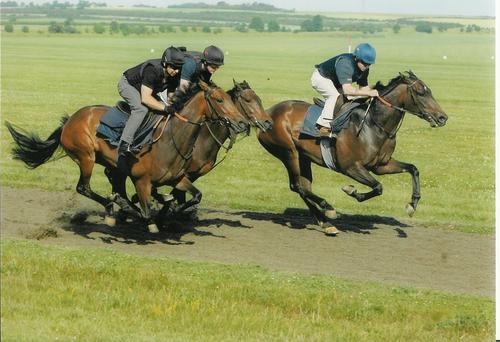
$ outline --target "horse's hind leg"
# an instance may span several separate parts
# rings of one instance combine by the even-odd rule
[[[309,163],[309,169],[307,173],[306,164],[302,165],[299,161],[299,155],[298,151],[294,150],[289,153],[283,155],[280,159],[285,166],[288,172],[290,189],[294,192],[298,193],[308,208],[313,217],[317,222],[320,227],[324,228],[324,225],[327,219],[320,209],[319,210],[315,201],[311,198],[322,199],[310,191],[310,184],[309,180],[301,175],[301,171],[302,169],[306,170],[306,174],[312,179],[312,174],[310,168],[310,160]],[[332,226],[325,229],[325,233],[329,235],[336,235],[339,231],[334,227]]]
[[[306,197],[310,199],[318,205],[322,210],[325,217],[329,219],[335,219],[337,216],[335,209],[323,198],[319,196],[312,192],[312,179],[311,160],[301,154],[299,156],[300,168],[301,180],[300,178],[302,188],[305,191]]]
[[[112,167],[106,167],[105,170],[105,174],[109,181],[112,186],[112,199],[123,211],[123,213],[131,215],[135,217],[140,217],[139,209],[129,201],[126,191],[126,181],[127,175],[123,174],[119,169]]]
[[[407,214],[411,217],[414,213],[417,207],[418,202],[421,197],[420,190],[419,171],[415,165],[407,163],[401,162],[391,158],[387,164],[382,166],[377,167],[373,172],[378,175],[391,174],[406,172],[410,173],[412,177],[412,183],[413,189],[411,201],[406,206],[406,210]]]
[[[105,223],[110,226],[114,226],[116,222],[114,215],[113,202],[110,200],[99,195],[92,190],[90,186],[90,181],[95,161],[93,157],[87,154],[83,157],[75,158],[80,168],[80,177],[76,188],[77,192],[99,203],[104,206],[106,212],[105,219]]]

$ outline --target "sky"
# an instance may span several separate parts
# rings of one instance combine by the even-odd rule
[[[472,16],[494,16],[495,12],[495,0],[224,0],[226,3],[233,4],[260,2],[273,5],[280,8],[290,9],[294,9],[298,11],[314,11],[364,13],[385,13],[445,16],[449,15]],[[105,2],[110,6],[125,5],[130,6],[136,4],[146,4],[161,7],[166,7],[170,5],[194,2],[202,2],[210,4],[216,4],[219,0],[89,0],[87,1]],[[18,0],[18,2],[30,2],[39,3],[52,2],[52,0]],[[79,0],[57,0],[63,2],[77,3]]]

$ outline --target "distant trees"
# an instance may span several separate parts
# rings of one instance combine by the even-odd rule
[[[417,32],[430,33],[428,34],[432,33],[433,29],[430,23],[426,22],[420,22],[422,23],[418,23],[415,27],[415,29]]]
[[[397,34],[400,31],[401,27],[399,24],[395,24],[392,28],[393,32]]]
[[[248,32],[248,28],[246,23],[238,23],[234,28],[236,31],[244,33]]]
[[[318,32],[323,31],[323,18],[319,15],[315,15],[312,19],[308,19],[301,23],[301,29],[302,31],[313,32]]]
[[[118,22],[114,21],[113,20],[110,24],[110,30],[109,28],[110,33],[115,34],[120,32],[118,31],[120,31]]]
[[[4,25],[4,31],[10,33],[12,33],[14,30],[14,25],[10,22],[8,22],[8,23]]]
[[[22,32],[25,33],[29,33],[29,27],[25,25],[22,27]]]
[[[471,25],[467,25],[466,29],[464,30],[467,32],[474,32],[472,31],[479,32],[481,29],[481,27],[477,25],[473,24]]]
[[[276,20],[272,20],[268,22],[267,26],[267,30],[270,32],[276,32],[280,31],[280,26]]]
[[[206,33],[210,33],[211,32],[211,28],[208,26],[203,26],[202,31],[202,32]]]
[[[98,23],[94,25],[93,29],[95,33],[99,34],[103,34],[106,30],[104,25],[100,23]]]
[[[260,32],[264,31],[265,26],[263,21],[262,18],[258,17],[253,17],[249,25],[249,28],[257,31]]]
[[[50,33],[63,33],[63,26],[61,24],[54,21],[53,21],[49,24],[48,31]]]

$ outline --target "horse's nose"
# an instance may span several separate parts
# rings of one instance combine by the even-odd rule
[[[445,125],[447,121],[448,117],[447,116],[445,113],[440,113],[438,116],[438,124],[441,126]]]
[[[238,123],[240,129],[242,130],[246,130],[247,126],[247,124],[245,122],[241,121]]]

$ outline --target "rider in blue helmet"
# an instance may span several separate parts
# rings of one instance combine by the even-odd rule
[[[367,96],[374,97],[378,96],[378,91],[370,88],[368,82],[369,66],[375,63],[376,55],[375,49],[369,43],[362,43],[357,46],[353,53],[343,53],[325,61],[315,66],[316,68],[312,75],[311,80],[312,87],[322,95],[325,99],[325,104],[321,114],[316,123],[319,129],[320,136],[335,137],[331,132],[330,124],[333,119],[333,113],[338,96],[342,93],[347,96]],[[358,88],[353,87],[353,83],[357,83]]]

